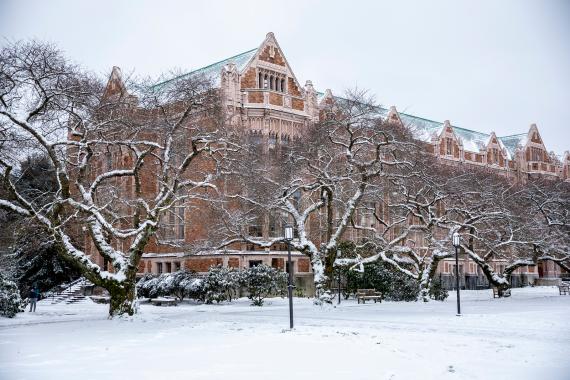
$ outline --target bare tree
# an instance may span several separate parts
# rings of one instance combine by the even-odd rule
[[[540,180],[530,182],[517,194],[521,205],[524,204],[524,213],[532,224],[529,235],[533,237],[532,247],[535,261],[552,261],[569,273],[570,271],[570,184],[560,181]]]
[[[233,172],[235,177],[255,179],[243,181],[243,186],[228,192],[224,198],[235,202],[224,209],[225,235],[220,247],[242,242],[246,242],[262,247],[270,247],[284,240],[280,235],[273,237],[254,234],[247,227],[249,222],[264,215],[291,223],[295,230],[294,249],[307,255],[311,262],[317,294],[320,300],[328,301],[329,295],[326,290],[340,240],[350,227],[350,221],[359,206],[378,178],[391,175],[400,166],[410,165],[400,154],[404,142],[399,140],[396,128],[383,122],[377,106],[365,91],[350,91],[344,99],[339,98],[322,111],[322,121],[311,126],[302,134],[288,143],[282,152],[278,168],[265,158],[241,160],[249,165]]]
[[[455,231],[444,206],[447,196],[445,189],[448,181],[452,180],[450,172],[444,169],[420,146],[409,144],[405,153],[411,165],[407,167],[401,167],[389,178],[382,178],[376,185],[376,191],[370,193],[364,203],[358,207],[357,217],[352,219],[352,227],[361,233],[361,241],[356,248],[367,248],[360,251],[369,252],[367,257],[343,258],[337,259],[335,264],[357,270],[364,270],[364,264],[382,260],[393,268],[417,281],[419,288],[419,297],[424,301],[429,301],[429,290],[441,260],[451,256],[453,251],[450,242],[450,236]]]
[[[202,199],[209,189],[215,189],[216,156],[223,148],[223,142],[218,139],[220,124],[218,96],[208,81],[200,78],[183,78],[159,87],[141,83],[130,91],[115,71],[106,89],[98,80],[67,61],[55,47],[37,42],[8,44],[0,53],[0,125],[3,140],[0,153],[0,166],[6,196],[0,199],[0,208],[31,219],[46,231],[62,256],[76,264],[91,281],[107,289],[111,295],[110,316],[136,313],[135,278],[144,249],[161,226],[161,218],[176,204],[183,204]],[[51,201],[40,207],[15,186],[13,173],[18,152],[26,149],[45,152],[56,171],[57,189]],[[109,262],[109,268],[104,267],[101,261]]]

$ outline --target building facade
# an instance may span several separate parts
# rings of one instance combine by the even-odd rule
[[[270,147],[283,144],[296,137],[311,123],[319,121],[320,110],[336,98],[330,90],[317,91],[310,80],[301,85],[272,32],[268,34],[258,47],[186,74],[178,78],[202,75],[211,79],[221,91],[224,109],[232,123],[241,125],[251,134]],[[388,121],[399,123],[413,130],[418,140],[445,165],[463,165],[485,168],[515,181],[522,181],[537,176],[570,182],[570,153],[566,152],[562,160],[552,153],[548,152],[536,125],[532,124],[525,133],[509,136],[497,136],[494,132],[484,133],[455,126],[448,121],[439,122],[400,112],[394,107],[380,109],[381,113]],[[245,243],[231,249],[191,254],[183,249],[174,248],[170,245],[150,244],[139,267],[140,273],[159,273],[175,271],[183,268],[205,273],[211,265],[244,268],[262,263],[285,270],[287,253],[285,244],[278,244],[268,249],[261,249]],[[193,221],[194,216],[182,208],[179,212],[179,218],[163,221],[165,226],[159,233],[159,239],[190,243],[194,240],[206,237],[204,233]],[[299,286],[311,291],[312,279],[310,261],[305,255],[295,252],[293,256],[293,271]],[[538,277],[557,277],[560,269],[553,263],[542,263],[537,267],[520,268],[515,274],[521,278],[521,282]],[[482,276],[475,263],[466,259],[459,265],[464,286],[473,288],[480,284]],[[115,68],[108,83],[106,92],[109,97],[118,90],[123,90],[119,70]],[[268,238],[282,231],[274,231],[267,222],[256,227],[258,236]],[[450,276],[454,271],[455,262],[444,260],[440,265],[439,271],[444,276]],[[497,270],[504,264],[496,262]],[[160,86],[177,78],[155,85]]]

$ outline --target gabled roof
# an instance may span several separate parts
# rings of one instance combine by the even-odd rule
[[[514,157],[516,152],[517,148],[526,146],[527,141],[528,133],[521,133],[523,134],[509,135],[511,136],[498,137],[498,139],[505,147],[511,157]]]
[[[411,128],[413,132],[419,140],[426,142],[431,142],[432,138],[440,135],[442,131],[443,127],[443,123],[400,112],[399,115],[402,122],[406,127]]]
[[[404,113],[399,113],[401,119],[404,124],[412,129],[418,139],[425,142],[432,142],[432,138],[436,138],[440,136],[443,129],[444,123],[439,122]],[[486,149],[491,139],[491,134],[484,133],[467,129],[452,125],[453,131],[462,144],[464,150],[477,153],[482,149]],[[505,149],[507,153],[507,159],[512,159],[518,143],[524,146],[526,143],[526,134],[497,138],[500,147]],[[523,140],[519,136],[525,137]]]
[[[483,150],[486,148],[490,138],[489,134],[479,132],[455,126],[452,126],[455,134],[461,140],[464,150],[472,152],[479,152],[482,148]]]
[[[194,76],[204,76],[213,81],[215,85],[219,85],[220,81],[222,68],[226,65],[233,63],[236,65],[238,72],[241,72],[255,55],[258,49],[259,48],[255,48],[209,65],[195,70],[158,83],[151,87],[154,89],[158,89],[170,82],[182,79],[190,78]]]

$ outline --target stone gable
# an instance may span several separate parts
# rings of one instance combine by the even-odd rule
[[[279,49],[271,45],[267,45],[264,49],[260,55],[259,54],[259,59],[267,62],[281,66],[285,66],[285,61],[283,57],[279,51]]]

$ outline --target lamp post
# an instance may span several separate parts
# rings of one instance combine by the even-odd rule
[[[342,303],[341,302],[341,267],[342,266],[338,265],[338,304]],[[341,250],[339,249],[337,249],[337,258],[338,260],[341,256]]]
[[[286,223],[284,233],[285,238],[283,239],[287,242],[288,252],[288,291],[289,305],[290,325],[290,329],[293,329],[294,325],[293,320],[293,301],[292,296],[293,280],[291,256],[291,246],[290,244],[293,238],[293,227]]]
[[[457,231],[453,233],[452,237],[452,241],[453,245],[455,248],[455,259],[456,263],[455,270],[456,277],[457,299],[457,316],[461,316],[460,305],[460,290],[459,286],[460,286],[459,278],[458,257],[458,249],[460,245],[460,235]]]

